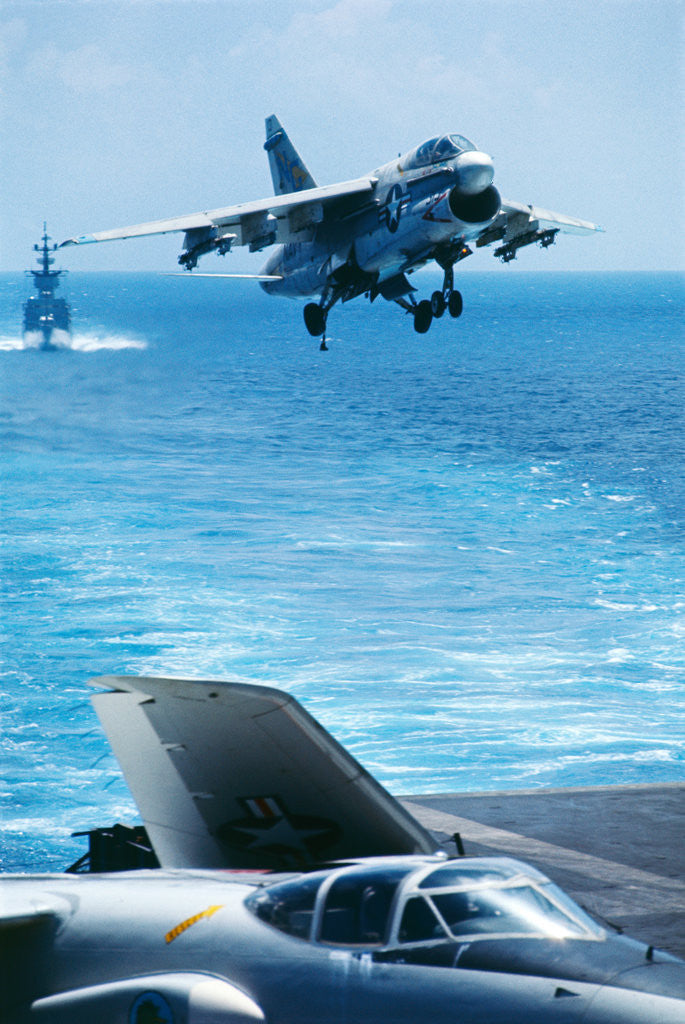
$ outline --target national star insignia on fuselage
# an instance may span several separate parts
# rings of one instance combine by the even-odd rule
[[[478,248],[500,242],[494,254],[508,263],[522,247],[536,242],[546,249],[560,232],[583,234],[602,230],[596,224],[529,205],[503,200],[494,184],[494,161],[464,136],[453,134],[438,135],[364,176],[319,188],[276,116],[266,118],[266,148],[275,193],[273,197],[189,215],[71,238],[61,245],[80,244],[172,232],[185,232],[184,245],[178,263],[192,271],[201,256],[212,251],[224,256],[235,246],[248,246],[251,252],[277,245],[260,274],[212,274],[195,276],[246,277],[260,280],[267,293],[292,297],[319,297],[304,306],[305,325],[310,334],[325,339],[327,318],[333,305],[366,294],[372,302],[379,295],[412,314],[416,332],[425,333],[433,321],[447,310],[453,318],[462,314],[462,297],[454,287],[454,265]],[[407,275],[434,260],[443,270],[443,285],[428,299],[417,301]]]
[[[391,233],[395,233],[399,226],[401,216],[403,212],[410,204],[411,198],[408,192],[405,192],[399,184],[394,184],[390,190],[385,203],[379,210],[379,220],[385,223],[388,229]]]

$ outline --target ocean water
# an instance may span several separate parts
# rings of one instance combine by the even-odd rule
[[[531,275],[501,270],[461,276],[466,312],[458,322],[445,317],[422,337],[396,306],[360,299],[333,310],[328,353],[304,332],[299,304],[266,296],[254,283],[143,275],[70,275],[68,292],[75,326],[72,351],[23,350],[19,332],[26,282],[20,274],[0,276],[0,372],[2,396],[2,674],[0,678],[0,856],[4,869],[59,870],[85,850],[70,832],[138,817],[88,700],[88,677],[107,673],[160,674],[259,681],[291,691],[393,794],[683,780],[685,732],[683,278],[676,275]],[[435,279],[416,276],[427,294]]]

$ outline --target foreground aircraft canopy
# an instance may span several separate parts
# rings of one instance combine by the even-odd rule
[[[462,135],[450,134],[434,137],[363,177],[319,188],[275,115],[266,119],[266,148],[275,192],[274,197],[184,216],[66,239],[64,246],[172,232],[185,232],[179,264],[191,271],[202,255],[213,250],[224,256],[234,246],[248,246],[252,252],[277,244],[260,275],[204,275],[258,278],[268,293],[296,297],[319,297],[305,306],[304,317],[309,334],[325,337],[327,315],[334,304],[365,293],[372,301],[378,296],[394,301],[413,316],[415,331],[425,334],[434,319],[447,311],[455,318],[462,313],[462,297],[454,288],[453,266],[480,247],[496,243],[495,255],[508,263],[521,247],[537,242],[546,249],[561,231],[582,234],[601,230],[596,224],[502,199],[495,185],[492,159]],[[433,292],[431,299],[417,301],[407,275],[431,261],[437,262],[444,272],[442,289]]]
[[[104,676],[96,680],[95,706],[142,816],[162,868],[114,873],[0,876],[0,1021],[7,1024],[360,1024],[681,1024],[685,1017],[685,963],[625,937],[607,932],[535,868],[511,858],[449,858],[436,852],[437,843],[291,696],[274,689],[247,684]]]

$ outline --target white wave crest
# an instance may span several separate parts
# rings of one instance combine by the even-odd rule
[[[147,349],[147,344],[145,340],[128,335],[103,332],[99,333],[95,332],[79,333],[72,336],[62,331],[53,331],[51,338],[51,343],[54,348],[88,353],[104,350]],[[43,336],[41,332],[27,332],[23,335],[0,335],[0,351],[39,350],[43,343]]]
[[[62,349],[71,347],[71,337],[68,332],[55,327],[50,334],[50,348]],[[42,331],[26,331],[23,336],[23,348],[42,348],[45,344],[45,339]]]
[[[90,333],[78,334],[73,337],[71,348],[76,351],[91,352],[106,349],[112,350],[135,349],[143,350],[147,348],[147,341],[122,334],[108,334],[103,332],[102,334]]]

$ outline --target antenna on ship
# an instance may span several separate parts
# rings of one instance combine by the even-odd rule
[[[55,262],[54,257],[49,254],[57,249],[57,244],[50,246],[50,237],[47,233],[47,226],[45,220],[43,226],[42,245],[34,244],[34,251],[39,253],[38,263],[42,274],[53,276],[57,278],[63,271],[50,271],[51,265]],[[37,276],[37,271],[30,271]]]
[[[32,275],[35,292],[24,304],[24,319],[23,326],[24,338],[31,341],[31,347],[37,347],[45,350],[65,347],[68,343],[71,327],[70,307],[64,299],[55,296],[55,290],[59,285],[59,279],[66,271],[50,269],[56,260],[52,254],[57,248],[57,244],[50,246],[50,237],[47,232],[47,224],[44,220],[43,227],[42,244],[34,244],[33,249],[37,254],[38,269],[33,268],[26,273]]]

